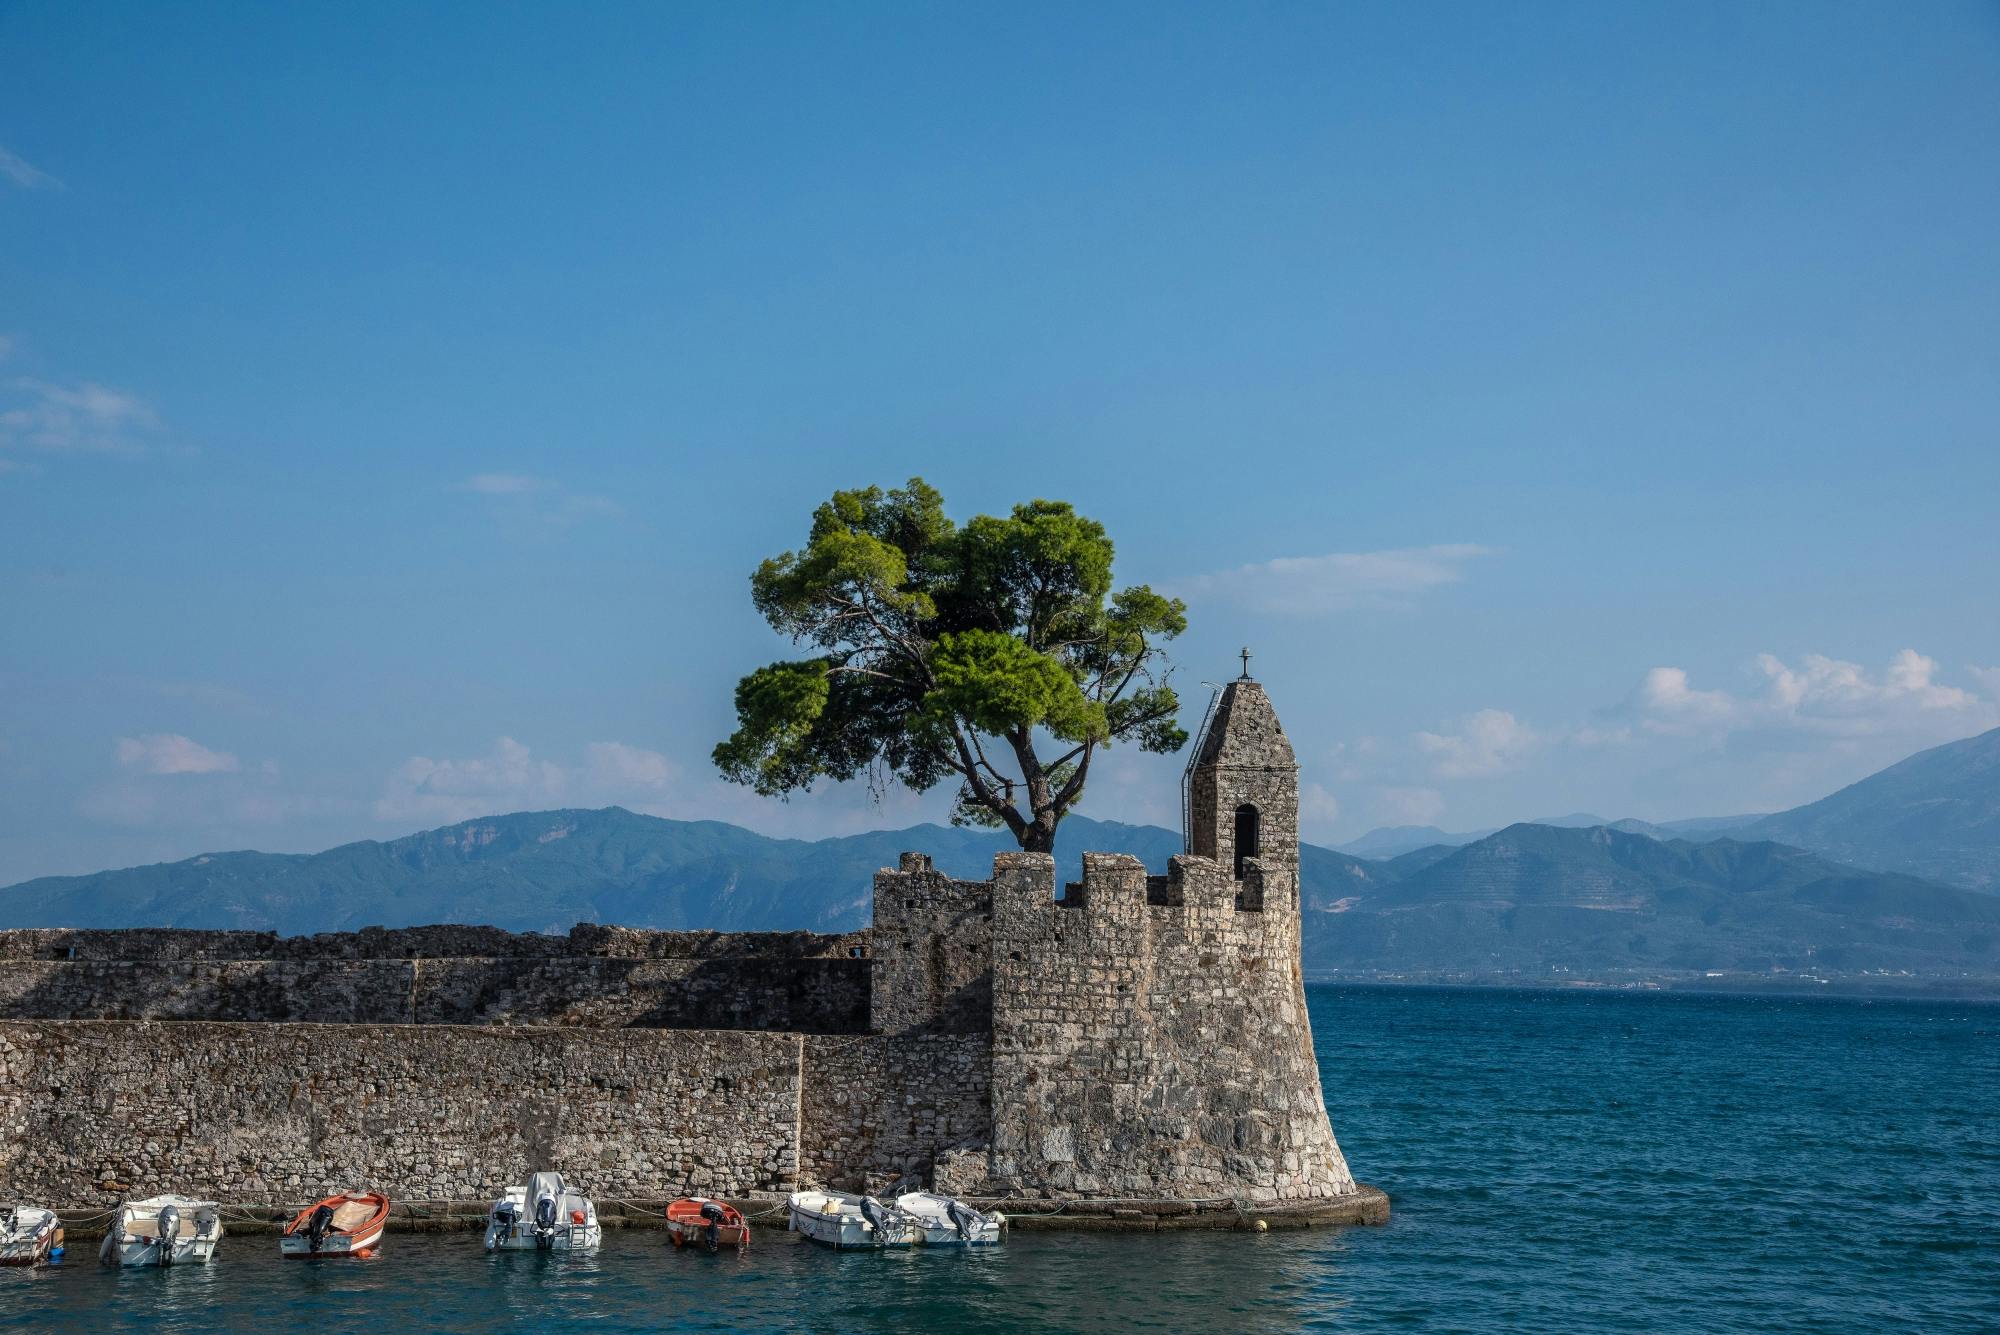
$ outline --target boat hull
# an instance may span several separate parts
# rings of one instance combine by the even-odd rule
[[[211,1261],[220,1236],[177,1239],[172,1246],[170,1254],[162,1249],[158,1239],[144,1238],[122,1241],[115,1234],[107,1236],[100,1252],[100,1259],[112,1264],[129,1268],[197,1264],[204,1264]]]
[[[312,1248],[309,1240],[301,1236],[285,1235],[280,1242],[281,1254],[287,1259],[305,1260],[326,1259],[365,1259],[376,1255],[379,1251],[383,1228],[380,1224],[370,1229],[351,1235],[336,1235],[325,1238],[317,1251]]]
[[[997,1245],[1002,1239],[999,1225],[990,1223],[971,1232],[969,1236],[963,1235],[952,1225],[919,1220],[916,1230],[920,1244],[927,1247],[981,1247]]]
[[[503,1231],[492,1225],[488,1229],[486,1247],[488,1251],[567,1251],[593,1249],[599,1246],[602,1236],[602,1226],[594,1221],[581,1225],[559,1225],[544,1236],[538,1233],[532,1225],[523,1225]]]

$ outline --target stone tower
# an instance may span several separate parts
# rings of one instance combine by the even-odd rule
[[[1248,678],[1247,674],[1224,687],[1202,731],[1187,777],[1186,838],[1189,853],[1214,860],[1239,885],[1242,907],[1280,909],[1298,911],[1298,768],[1293,749],[1260,682]]]
[[[1293,751],[1261,685],[1246,676],[1225,686],[1210,713],[1187,776],[1188,852],[1171,859],[1165,876],[1154,876],[1133,856],[1084,854],[1081,877],[1056,898],[1054,860],[1045,854],[1000,854],[992,887],[992,1134],[987,1164],[991,1194],[1040,1198],[1217,1200],[1278,1204],[1336,1201],[1358,1191],[1327,1118],[1301,977],[1297,768]],[[877,911],[897,886],[877,877]]]

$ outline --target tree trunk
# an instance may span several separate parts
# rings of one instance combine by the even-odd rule
[[[1056,826],[1058,818],[1052,813],[1046,813],[1038,816],[1016,835],[1024,852],[1053,853]]]

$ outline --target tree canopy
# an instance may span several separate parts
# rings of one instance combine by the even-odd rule
[[[712,754],[723,775],[769,796],[805,790],[820,779],[895,778],[921,792],[951,778],[959,783],[953,823],[1005,826],[1028,851],[1049,851],[1059,822],[1082,798],[1096,753],[1120,741],[1163,754],[1186,744],[1162,643],[1186,629],[1185,606],[1140,584],[1113,591],[1113,543],[1102,526],[1061,501],[1035,500],[1016,506],[1008,517],[977,516],[959,527],[944,514],[942,496],[919,477],[898,489],[840,490],[815,510],[805,547],[764,561],[751,578],[753,603],[775,630],[814,651],[810,657],[773,663],[742,677],[734,693],[739,726]]]

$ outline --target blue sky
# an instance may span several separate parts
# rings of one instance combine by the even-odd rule
[[[836,487],[927,476],[960,518],[1056,495],[1110,526],[1122,576],[1182,592],[1194,623],[1175,651],[1192,705],[1248,641],[1306,765],[1308,834],[1331,842],[1388,822],[1470,827],[1575,810],[1658,818],[1777,808],[1819,796],[1917,748],[2000,724],[2000,447],[2000,12],[1990,5],[122,6],[0,4],[0,882],[237,847],[300,851],[506,809],[610,803],[807,835],[941,817],[947,797],[830,792],[780,805],[719,784],[706,764],[738,674],[783,652],[748,605],[749,569],[802,539],[809,508]],[[1172,824],[1178,761],[1114,752],[1085,810]]]

